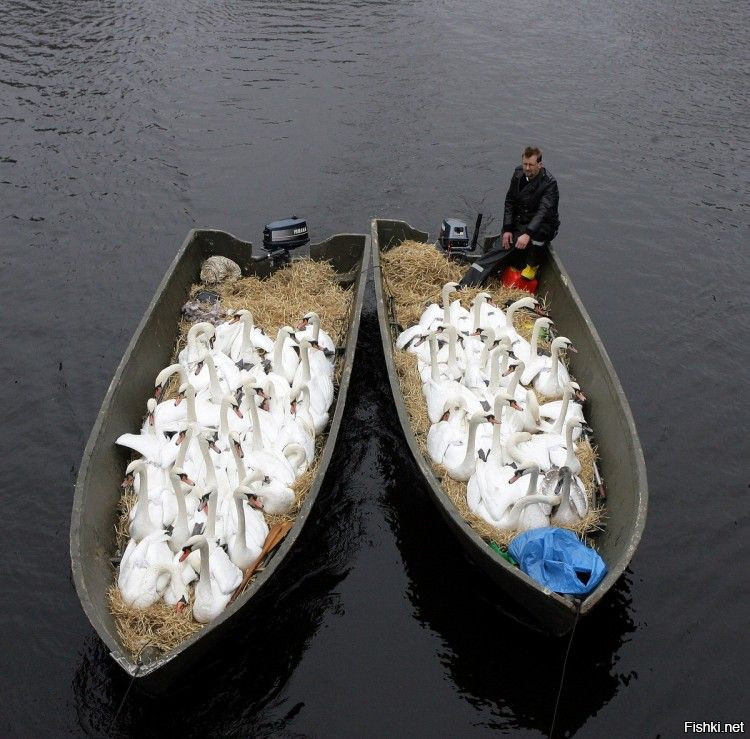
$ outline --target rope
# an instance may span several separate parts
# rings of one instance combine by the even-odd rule
[[[115,725],[121,711],[132,687],[138,675],[143,664],[141,661],[142,653],[152,642],[150,639],[141,648],[136,659],[136,669],[133,674],[126,690],[109,726],[107,733],[111,735],[112,729]]]
[[[552,721],[549,732],[550,739],[553,737],[555,726],[567,668],[568,659],[580,613],[581,601],[576,598],[575,603],[576,609],[575,618],[568,642],[565,654],[560,682],[556,699]]]

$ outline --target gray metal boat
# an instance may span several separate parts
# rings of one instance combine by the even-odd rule
[[[145,399],[152,394],[155,375],[169,363],[176,339],[181,309],[187,299],[190,286],[198,281],[201,263],[213,254],[228,257],[240,266],[244,275],[266,276],[281,265],[275,260],[254,261],[253,246],[219,230],[191,230],[168,269],[129,344],[111,382],[83,454],[76,485],[71,521],[70,547],[73,578],[83,609],[114,659],[129,674],[138,678],[139,684],[155,691],[168,684],[205,653],[226,630],[229,622],[248,605],[276,571],[296,541],[313,507],[331,458],[342,416],[352,369],[370,254],[370,240],[367,235],[341,234],[309,247],[309,259],[330,260],[342,285],[353,285],[353,297],[350,309],[339,384],[317,476],[292,527],[279,547],[272,551],[265,565],[245,592],[218,617],[167,654],[142,654],[138,663],[122,648],[106,598],[115,573],[110,559],[115,551],[115,523],[122,479],[130,452],[114,443],[119,436],[140,427]]]
[[[552,248],[541,268],[539,293],[547,296],[556,328],[573,341],[579,352],[571,358],[571,370],[587,394],[586,417],[593,429],[600,459],[599,467],[607,489],[605,529],[595,538],[597,550],[607,564],[608,573],[598,587],[580,603],[550,591],[510,564],[483,540],[459,514],[434,475],[429,461],[423,457],[411,428],[394,364],[394,342],[398,331],[393,306],[381,270],[380,254],[407,240],[427,242],[428,234],[413,228],[403,221],[374,219],[371,226],[374,279],[381,336],[394,402],[410,450],[423,475],[431,497],[445,520],[471,558],[521,609],[530,622],[555,635],[570,632],[578,616],[588,614],[604,596],[627,567],[639,542],[645,523],[647,508],[647,482],[644,458],[630,409],[617,376],[600,339],[567,273]],[[498,237],[485,238],[485,248]]]

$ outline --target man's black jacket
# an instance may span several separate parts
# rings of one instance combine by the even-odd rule
[[[522,167],[518,166],[514,171],[508,191],[506,195],[503,225],[503,231],[520,232],[528,233],[534,241],[548,241],[555,237],[560,224],[558,213],[559,192],[555,177],[543,167],[536,177],[527,182]]]

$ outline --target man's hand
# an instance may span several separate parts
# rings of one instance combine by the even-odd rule
[[[502,236],[502,249],[506,250],[510,249],[512,245],[512,232],[504,232]]]
[[[522,234],[518,239],[516,243],[516,248],[521,249],[525,249],[531,241],[531,237],[527,234]]]

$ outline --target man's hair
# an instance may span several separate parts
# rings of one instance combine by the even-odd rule
[[[527,146],[522,153],[522,157],[525,159],[535,156],[537,158],[537,162],[542,162],[542,151],[537,147]]]

